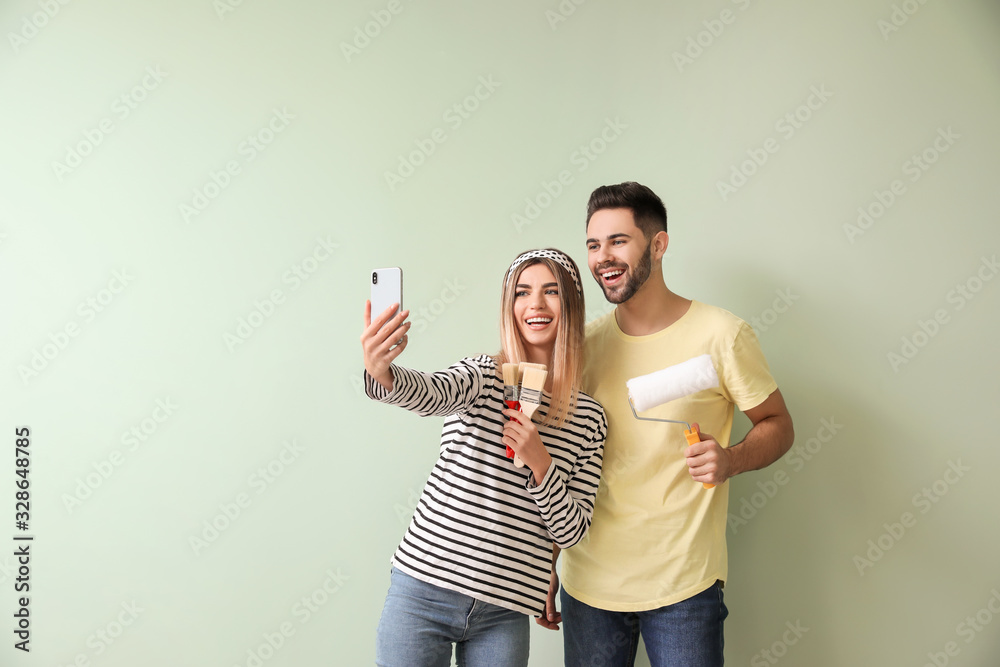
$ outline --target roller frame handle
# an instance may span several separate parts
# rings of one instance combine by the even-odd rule
[[[692,427],[688,429],[685,429],[684,434],[689,447],[701,441],[700,434],[696,428]],[[709,483],[703,483],[703,487],[706,489],[714,488],[714,485]]]

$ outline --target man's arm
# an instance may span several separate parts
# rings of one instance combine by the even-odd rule
[[[779,389],[775,390],[767,399],[754,408],[744,411],[753,425],[742,441],[728,448],[722,448],[712,435],[702,433],[702,441],[687,448],[687,460],[692,477],[697,481],[719,484],[740,473],[765,468],[777,460],[789,450],[794,440],[794,432],[791,418]]]
[[[559,625],[562,621],[561,615],[556,609],[556,597],[558,593],[559,585],[559,581],[556,569],[556,562],[561,551],[559,545],[553,544],[550,578],[550,585],[544,610],[542,616],[535,619],[536,624],[551,630],[559,631]]]
[[[775,462],[791,448],[794,438],[793,423],[780,391],[776,389],[765,401],[756,407],[745,411],[753,426],[742,441],[725,450],[729,456],[729,477],[745,472],[764,468]]]

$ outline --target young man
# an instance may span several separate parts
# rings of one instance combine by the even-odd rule
[[[690,667],[723,665],[723,623],[727,613],[721,590],[727,577],[726,526],[730,477],[772,464],[790,448],[793,440],[793,423],[751,327],[727,311],[679,296],[666,288],[661,263],[668,246],[665,206],[649,188],[630,182],[595,189],[588,204],[587,233],[588,265],[615,310],[588,326],[583,389],[605,406],[609,427],[601,485],[589,535],[564,555],[561,600],[566,666],[632,666],[640,636],[653,666],[680,665]],[[627,400],[626,380],[709,353],[719,377],[719,386],[649,410],[644,416],[684,420],[701,427],[701,442],[688,447],[682,425],[636,420]],[[728,447],[735,405],[754,425],[741,442]],[[558,585],[554,575],[546,615],[538,623],[551,628],[559,623],[552,598]]]

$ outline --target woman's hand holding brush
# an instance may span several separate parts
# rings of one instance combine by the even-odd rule
[[[360,338],[364,352],[364,362],[367,373],[387,390],[391,392],[393,387],[393,378],[390,365],[406,347],[408,340],[406,333],[411,326],[411,322],[404,322],[409,313],[407,309],[392,316],[399,304],[393,304],[373,320],[371,315],[371,301],[366,301],[364,312],[364,320],[365,328]]]
[[[509,419],[504,424],[502,442],[513,450],[516,454],[533,473],[536,484],[542,480],[547,472],[552,462],[551,457],[545,448],[542,442],[536,426],[531,420],[529,416],[518,410],[508,409],[503,409],[503,414]]]
[[[687,447],[685,452],[690,474],[694,480],[708,484],[718,485],[723,483],[731,476],[730,453],[718,443],[712,435],[701,433],[697,423],[693,423],[692,428],[700,434],[701,441]]]

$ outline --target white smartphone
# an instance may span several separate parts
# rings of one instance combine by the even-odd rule
[[[402,272],[400,267],[393,267],[373,270],[370,275],[371,289],[371,316],[372,321],[393,304],[398,302],[399,306],[393,315],[403,310],[402,279]]]

